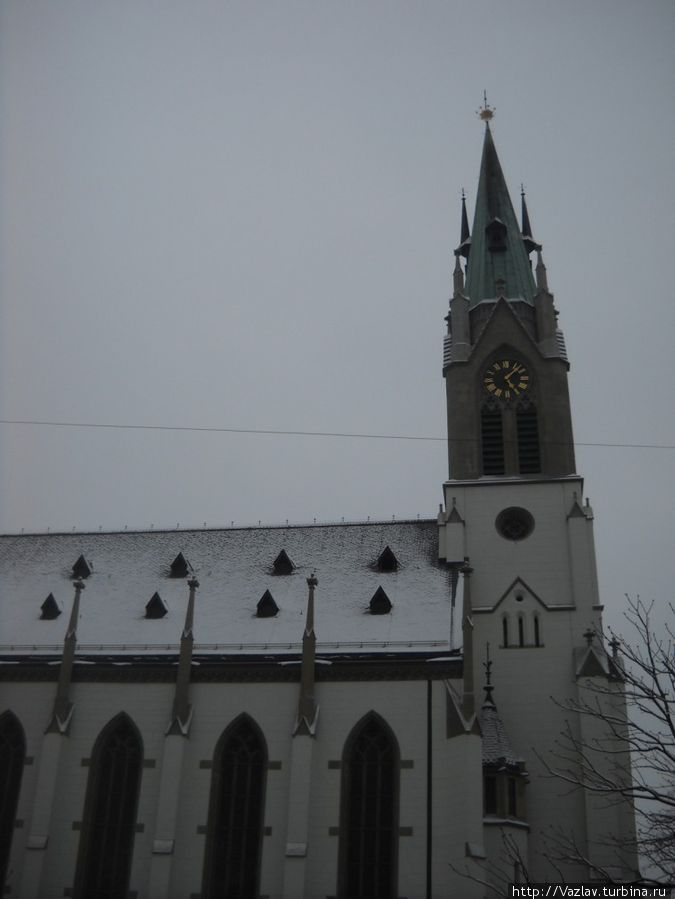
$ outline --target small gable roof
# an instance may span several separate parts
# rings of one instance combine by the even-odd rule
[[[503,766],[515,768],[522,766],[523,760],[517,757],[513,749],[505,727],[495,705],[490,702],[485,702],[481,708],[479,715],[479,719],[482,737],[482,758],[484,766]]]

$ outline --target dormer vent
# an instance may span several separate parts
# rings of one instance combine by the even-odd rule
[[[93,573],[93,565],[85,559],[84,555],[80,555],[79,557],[72,567],[72,575],[73,579],[86,579]]]
[[[382,572],[390,572],[397,571],[399,567],[399,563],[396,556],[388,545],[387,545],[378,558],[377,565],[378,570]]]
[[[159,619],[165,617],[168,612],[168,608],[160,596],[158,592],[155,592],[145,607],[145,617],[149,619]]]
[[[379,586],[370,601],[369,608],[370,613],[374,615],[379,615],[388,614],[392,608],[392,604],[389,598],[383,588]]]
[[[188,562],[181,551],[173,561],[170,566],[170,578],[182,578],[187,577],[192,570],[192,566]]]
[[[44,601],[41,606],[41,613],[40,618],[44,620],[52,620],[57,618],[61,613],[61,609],[58,605],[51,591]]]
[[[282,549],[276,558],[273,563],[273,573],[276,575],[290,575],[296,567],[284,549]]]
[[[256,617],[264,618],[277,616],[279,608],[272,595],[269,590],[266,590],[259,601],[256,608]]]

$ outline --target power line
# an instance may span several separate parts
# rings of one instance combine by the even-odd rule
[[[253,435],[294,436],[333,438],[422,441],[433,442],[447,442],[447,437],[420,435],[392,434],[377,434],[369,433],[268,429],[158,425],[148,425],[117,423],[0,419],[0,424],[68,428],[187,432],[248,434]],[[665,450],[675,450],[675,445],[598,442],[585,442],[575,441],[573,445],[582,447],[622,448]]]

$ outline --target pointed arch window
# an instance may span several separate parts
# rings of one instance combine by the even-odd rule
[[[264,738],[259,728],[247,715],[242,715],[225,730],[218,742],[214,756],[202,893],[203,899],[256,899],[258,893],[264,820],[264,802],[267,761],[267,750]]]
[[[518,407],[516,411],[516,424],[519,472],[523,474],[541,473],[540,445],[537,412],[536,408],[531,402]]]
[[[341,899],[394,899],[397,895],[398,806],[400,759],[396,740],[388,725],[372,712],[354,728],[345,746],[343,761],[339,863],[340,870],[338,894]]]
[[[22,726],[14,714],[8,711],[0,715],[0,894],[4,892],[12,840],[15,825],[16,813],[26,752],[25,738]]]
[[[497,815],[498,799],[497,787],[498,785],[497,776],[493,773],[484,775],[483,783],[484,789],[483,795],[484,799],[484,815]]]
[[[103,899],[126,899],[128,894],[143,757],[142,740],[136,727],[126,714],[122,713],[110,721],[98,737],[93,750],[87,788],[74,894],[77,899],[96,897]]]
[[[483,475],[504,475],[505,469],[503,428],[501,408],[493,403],[485,403],[481,409],[481,436],[482,470]]]

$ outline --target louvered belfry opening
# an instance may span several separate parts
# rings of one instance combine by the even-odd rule
[[[265,741],[259,729],[247,715],[242,715],[225,731],[216,748],[213,768],[202,895],[202,899],[257,899],[261,857],[267,756]]]
[[[520,406],[516,411],[516,422],[519,470],[520,474],[537,473],[541,472],[540,445],[537,412],[535,405]]]
[[[12,838],[14,832],[17,807],[26,752],[24,732],[19,721],[13,713],[6,712],[0,716],[0,894],[4,893],[5,889]]]
[[[143,759],[142,743],[138,731],[128,716],[122,713],[112,720],[99,735],[92,755],[78,859],[75,893],[76,899],[127,899],[134,843],[137,807]]]
[[[486,403],[481,409],[481,439],[482,461],[482,474],[487,475],[504,475],[505,469],[504,448],[502,414],[500,409],[496,404]]]
[[[342,819],[340,829],[340,879],[338,892],[340,899],[394,899],[397,895],[398,791],[399,754],[395,739],[389,728],[378,716],[371,714],[355,728],[347,742],[343,764],[342,795]]]

